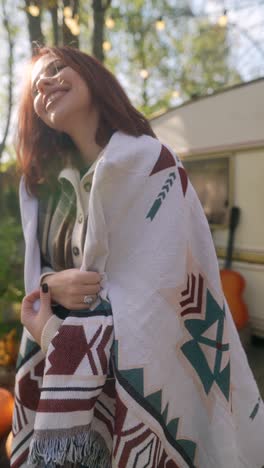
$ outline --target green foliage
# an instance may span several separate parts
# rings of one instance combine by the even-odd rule
[[[14,218],[10,216],[6,216],[3,220],[0,233],[0,249],[1,253],[0,272],[0,298],[9,302],[16,302],[22,299],[23,295],[23,248],[21,227]]]
[[[156,0],[138,1],[125,0],[115,2],[113,7],[109,9],[108,13],[115,21],[114,29],[106,30],[106,38],[113,45],[106,58],[106,65],[111,67],[124,84],[126,89],[134,104],[149,117],[156,113],[167,109],[175,104],[174,92],[178,90],[181,101],[199,95],[205,95],[221,88],[242,81],[239,75],[232,67],[229,61],[230,47],[228,40],[227,29],[206,21],[200,21],[195,18],[186,0],[180,0],[176,2]],[[156,20],[162,15],[164,22],[164,29],[159,31],[156,27]],[[149,76],[142,78],[140,74],[141,69],[147,70]]]
[[[115,7],[108,10],[109,14],[115,21],[115,27],[111,30],[106,30],[106,36],[112,45],[112,49],[107,56],[106,65],[115,57],[119,57],[119,63],[115,65],[117,75],[125,76],[126,88],[134,103],[148,115],[152,113],[158,108],[167,108],[174,87],[179,78],[179,71],[177,65],[178,59],[171,39],[179,36],[182,24],[186,24],[186,18],[179,15],[183,13],[191,17],[191,13],[186,1],[178,1],[176,6],[171,7],[171,2],[158,0],[154,1],[141,1],[133,2],[126,0],[121,2],[115,2]],[[166,26],[164,31],[157,30],[156,21],[160,16],[160,11],[166,19]],[[140,71],[146,69],[149,75],[145,79],[140,76]],[[123,56],[127,59],[122,60]]]
[[[191,34],[185,34],[181,41],[175,44],[182,56],[182,69],[181,86],[183,93],[189,97],[205,95],[228,85],[232,85],[241,81],[241,78],[238,72],[230,66],[229,62],[230,46],[228,40],[227,31],[225,27],[221,27],[216,24],[212,24],[207,21],[196,22],[196,30]],[[188,51],[189,49],[189,54],[184,54],[183,44]]]
[[[1,187],[0,196],[0,217],[1,221],[0,238],[0,255],[1,259],[0,264],[0,310],[1,308],[1,302],[6,302],[10,303],[20,301],[24,294],[23,287],[23,237],[19,212],[18,196],[17,192],[18,180],[14,165],[2,164],[0,168],[0,183]]]

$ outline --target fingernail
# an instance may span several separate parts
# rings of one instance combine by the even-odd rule
[[[42,291],[43,293],[47,293],[48,291],[48,284],[47,283],[43,283],[41,287],[42,287]]]

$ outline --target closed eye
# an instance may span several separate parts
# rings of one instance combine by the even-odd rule
[[[66,65],[65,65],[61,63],[57,64],[55,62],[54,67],[55,74],[56,74],[61,70],[64,68],[65,68]]]
[[[53,61],[55,62],[50,63],[47,67],[41,74],[43,76],[49,78],[47,77],[52,77],[57,75],[60,71],[66,67],[66,65],[61,62],[57,61]],[[35,82],[32,89],[32,95],[34,99],[38,94],[39,92],[37,85],[38,82],[40,78],[38,78]]]
[[[66,65],[61,62],[52,62],[47,68],[48,77],[49,76],[53,76],[55,75],[64,68],[65,68]]]
[[[39,91],[36,85],[35,85],[32,90],[32,95],[34,99],[37,95],[38,95]]]

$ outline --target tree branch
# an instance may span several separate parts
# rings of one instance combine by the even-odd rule
[[[26,13],[28,21],[28,27],[29,33],[32,52],[33,55],[34,53],[35,45],[36,43],[42,45],[45,43],[44,38],[41,27],[41,8],[40,10],[40,14],[37,16],[33,16],[29,13],[28,8],[32,3],[31,0],[25,0]],[[39,2],[35,1],[34,4],[40,8],[41,4],[41,2]]]
[[[73,0],[72,14],[73,18],[77,13],[78,15],[79,7],[79,0]]]
[[[70,29],[65,22],[64,20],[63,22],[63,43],[64,45],[68,45],[72,47],[79,48],[79,37],[77,34],[77,36],[73,34],[72,33]],[[74,3],[72,13],[72,17],[74,17],[77,13],[78,15],[79,5],[79,0],[74,0]],[[64,8],[70,6],[72,6],[70,0],[63,0],[63,6]]]
[[[3,23],[5,28],[7,32],[8,42],[9,53],[8,64],[8,74],[9,78],[8,83],[8,103],[7,118],[5,126],[4,133],[2,140],[0,144],[0,161],[4,150],[9,129],[10,125],[12,108],[13,100],[13,85],[12,81],[13,75],[13,54],[14,42],[12,36],[11,30],[9,24],[9,19],[6,10],[5,4],[5,0],[2,0]]]
[[[111,3],[111,0],[106,0],[106,3],[102,0],[93,0],[92,6],[93,8],[94,25],[93,38],[93,54],[96,58],[102,62],[104,62],[104,58],[103,43],[104,39],[105,19],[105,14]]]
[[[51,16],[52,23],[53,37],[53,44],[56,46],[60,45],[59,44],[59,34],[58,15],[58,5],[56,4],[49,8],[49,9]]]

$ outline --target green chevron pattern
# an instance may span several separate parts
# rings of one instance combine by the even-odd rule
[[[153,204],[148,213],[146,217],[146,220],[148,217],[152,221],[155,217],[157,213],[162,205],[162,203],[165,199],[176,178],[176,174],[175,172],[171,172],[163,185],[161,190]]]

